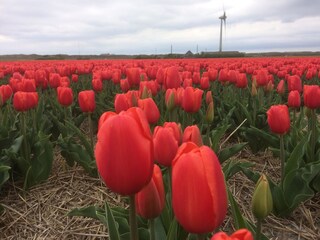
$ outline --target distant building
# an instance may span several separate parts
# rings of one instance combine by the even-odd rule
[[[194,55],[189,49],[185,54],[186,57],[192,57]]]

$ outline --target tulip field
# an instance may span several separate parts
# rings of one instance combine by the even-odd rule
[[[51,60],[0,62],[0,239],[100,239],[161,240],[208,239],[212,240],[295,239],[320,239],[320,57],[265,58],[109,60]]]

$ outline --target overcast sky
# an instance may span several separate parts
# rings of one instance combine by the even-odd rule
[[[223,35],[223,50],[234,50],[246,52],[285,51],[320,51],[320,0],[184,0],[51,0],[0,0],[0,54],[77,54],[152,54],[169,53],[171,49],[175,53],[184,53],[190,50],[194,53],[198,51],[217,51],[219,47],[220,19],[224,8],[227,16],[226,25],[226,31]]]

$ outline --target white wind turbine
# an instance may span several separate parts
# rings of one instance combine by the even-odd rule
[[[219,18],[221,22],[220,27],[220,37],[219,48],[219,52],[222,52],[222,33],[223,21],[224,23],[224,29],[225,27],[224,31],[226,32],[226,21],[227,15],[226,17],[226,13],[224,10],[224,14],[221,16]]]

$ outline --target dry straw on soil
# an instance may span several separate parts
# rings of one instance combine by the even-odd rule
[[[96,205],[103,206],[104,201],[108,201],[112,206],[117,205],[123,205],[118,196],[108,191],[99,178],[94,178],[90,177],[79,167],[68,168],[63,160],[57,155],[51,177],[45,182],[25,192],[19,187],[10,183],[3,188],[0,197],[0,201],[6,209],[0,216],[0,239],[104,239],[108,239],[108,235],[105,227],[99,222],[92,219],[81,217],[70,217],[66,214],[73,208],[91,205]],[[284,219],[273,216],[267,218],[263,226],[263,232],[271,239],[304,239],[313,240],[320,239],[320,196],[318,195],[301,205],[290,217]],[[249,220],[254,221],[249,207],[254,186],[246,177],[241,174],[237,174],[228,181],[228,186],[238,202],[242,212]],[[255,161],[259,170],[266,172],[270,176],[277,178],[276,174],[278,163],[268,152],[259,156],[254,156],[244,151],[237,159],[248,161]],[[229,231],[233,229],[233,221],[229,214],[220,230]]]

